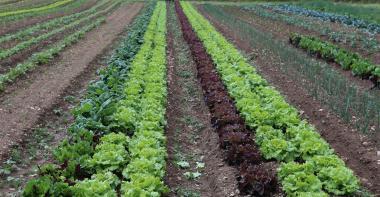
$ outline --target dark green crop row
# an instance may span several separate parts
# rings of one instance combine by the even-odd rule
[[[315,54],[328,61],[333,61],[339,64],[343,69],[348,70],[352,70],[353,75],[358,76],[365,78],[369,78],[373,81],[378,85],[380,78],[380,65],[374,65],[368,60],[360,56],[359,54],[348,51],[337,46],[329,42],[326,42],[314,37],[310,36],[305,36],[294,33],[290,37],[290,42],[296,46],[306,50],[310,53]]]
[[[318,133],[313,126],[300,118],[298,111],[287,103],[280,93],[268,84],[266,80],[262,78],[233,45],[226,40],[203,16],[198,13],[190,3],[186,2],[181,2],[184,11],[195,31],[200,39],[203,43],[208,53],[214,61],[216,68],[230,95],[234,100],[237,108],[248,127],[255,131],[255,140],[258,145],[263,156],[267,159],[275,159],[281,163],[278,173],[283,189],[288,196],[311,196],[348,195],[356,192],[359,188],[359,184],[358,180],[350,169],[345,166],[344,161],[337,156],[329,145]]]
[[[119,165],[123,166],[130,158],[124,145],[130,144],[130,140],[127,135],[126,128],[119,124],[120,122],[115,120],[114,116],[118,109],[119,102],[126,98],[124,91],[130,68],[133,60],[140,49],[150,20],[153,14],[155,4],[151,3],[145,7],[137,17],[129,28],[128,34],[123,40],[119,47],[114,52],[106,68],[99,71],[99,80],[91,83],[84,98],[82,100],[80,105],[73,110],[75,121],[68,130],[69,134],[68,138],[64,140],[54,152],[54,157],[57,162],[40,167],[39,177],[29,181],[24,190],[23,196],[116,196],[115,189],[116,187],[120,188],[120,184],[121,170],[114,167]],[[98,170],[106,167],[109,171],[102,174],[97,172]],[[117,171],[120,173],[117,177],[112,171]]]

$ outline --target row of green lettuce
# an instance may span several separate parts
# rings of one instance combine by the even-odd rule
[[[121,105],[128,99],[126,92],[127,85],[131,81],[129,73],[138,64],[137,60],[144,48],[143,43],[145,39],[150,39],[154,34],[153,30],[157,28],[158,19],[162,20],[161,12],[162,6],[156,7],[153,2],[145,6],[128,29],[128,35],[122,39],[120,46],[114,52],[106,68],[99,71],[99,80],[92,82],[89,86],[86,94],[79,105],[73,111],[75,121],[68,130],[69,136],[55,149],[53,154],[56,162],[40,166],[39,177],[31,180],[27,184],[23,192],[23,196],[116,196],[121,187],[122,180],[124,193],[129,192],[129,185],[134,185],[133,191],[140,189],[144,186],[131,178],[134,172],[138,172],[142,168],[126,170],[128,164],[137,159],[138,153],[131,148],[139,144],[139,138],[133,137],[135,131],[128,128],[124,122],[129,119],[122,115]]]
[[[320,55],[324,59],[338,63],[343,69],[348,70],[352,70],[352,73],[357,76],[367,77],[370,76],[380,78],[380,65],[373,64],[368,60],[360,56],[359,54],[348,51],[337,46],[329,42],[323,41],[315,37],[311,36],[305,36],[294,33],[290,35],[290,42],[296,46],[305,49],[310,53]]]
[[[164,130],[166,123],[165,119],[167,98],[166,69],[166,2],[160,1],[154,14],[150,25],[144,38],[144,43],[131,66],[129,76],[129,80],[124,91],[127,97],[121,101],[116,118],[120,122],[130,131],[134,132],[133,136],[129,142],[129,164],[123,169],[122,174],[126,181],[121,186],[122,196],[161,196],[161,194],[168,192],[168,188],[164,185],[163,180],[165,174],[167,153],[166,148],[166,138],[164,134]]]
[[[185,2],[181,2],[184,11],[197,34],[216,65],[217,70],[227,88],[230,95],[234,100],[237,108],[251,129],[256,131],[255,136],[255,141],[258,144],[263,155],[267,159],[275,159],[281,163],[278,173],[283,189],[289,196],[328,196],[328,194],[339,195],[347,195],[356,192],[359,188],[359,182],[351,170],[347,168],[342,160],[334,154],[328,143],[324,140],[310,124],[300,118],[296,109],[288,104],[282,96],[262,78],[233,45],[228,42],[221,34],[217,32],[211,24],[194,9],[190,3]]]

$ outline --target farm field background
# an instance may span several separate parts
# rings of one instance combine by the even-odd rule
[[[179,196],[183,197],[214,196],[349,196],[366,197],[380,196],[380,4],[370,1],[355,1],[351,2],[327,0],[309,1],[178,1],[84,0],[0,0],[0,157],[0,196]]]

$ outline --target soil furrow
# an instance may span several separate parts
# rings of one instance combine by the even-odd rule
[[[5,95],[0,105],[0,115],[2,118],[0,121],[2,127],[0,131],[3,137],[0,140],[0,160],[4,161],[11,146],[19,143],[29,135],[30,128],[34,126],[38,120],[47,110],[51,109],[67,88],[81,78],[80,76],[90,68],[93,60],[102,55],[118,36],[132,20],[142,7],[143,3],[134,3],[126,6],[122,6],[115,11],[107,18],[106,23],[86,35],[86,37],[73,46],[65,50],[61,55],[58,61],[51,65],[39,67],[29,75],[29,79],[22,82],[11,85],[14,92],[9,95]]]
[[[220,78],[215,68],[212,60],[201,42],[192,28],[187,18],[183,12],[177,0],[176,2],[176,9],[181,25],[184,37],[189,45],[197,66],[198,74],[204,94],[206,103],[210,110],[212,123],[219,135],[220,147],[225,149],[226,162],[234,166],[240,170],[237,175],[238,185],[241,194],[272,196],[280,195],[281,193],[276,177],[277,163],[264,161],[259,150],[255,145],[253,132],[246,127],[244,121],[240,116],[237,111],[233,101],[229,96],[227,91]]]
[[[346,123],[340,118],[332,112],[328,108],[317,101],[304,89],[285,74],[279,69],[281,62],[278,58],[274,56],[264,48],[257,46],[250,46],[248,41],[242,40],[238,31],[232,29],[218,21],[198,7],[200,12],[222,33],[234,43],[239,48],[250,54],[254,52],[256,54],[255,64],[262,76],[284,95],[288,102],[299,109],[303,117],[316,127],[323,137],[346,163],[360,178],[365,187],[369,189],[376,194],[380,194],[380,177],[376,175],[380,174],[380,168],[378,163],[379,157],[377,154],[378,148],[371,140],[361,134],[354,128]]]

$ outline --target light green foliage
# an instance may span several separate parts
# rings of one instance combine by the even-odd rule
[[[332,60],[341,65],[343,69],[347,70],[351,69],[353,74],[360,76],[367,76],[371,75],[376,76],[378,75],[379,67],[371,63],[366,59],[362,57],[356,53],[350,52],[335,45],[331,43],[323,41],[315,37],[309,36],[305,36],[293,33],[290,37],[291,42],[297,46],[307,50],[309,53],[316,54],[320,54],[324,59],[328,60]]]
[[[126,148],[128,145],[129,138],[121,133],[118,134],[112,133],[106,135],[100,139],[101,143],[96,146],[94,154],[91,159],[87,161],[88,167],[94,168],[97,172],[108,171],[121,171],[126,165],[129,159],[128,152],[127,154]]]
[[[147,31],[144,36],[144,42],[131,65],[129,76],[129,80],[126,82],[124,91],[126,98],[119,103],[118,113],[115,116],[119,122],[134,133],[131,139],[128,148],[131,159],[129,163],[122,173],[126,180],[122,184],[122,196],[158,196],[168,191],[162,180],[165,174],[166,158],[167,156],[165,144],[167,139],[164,136],[166,97],[167,93],[166,86],[166,13],[165,2],[158,2],[157,7],[153,14],[152,19],[148,26]]]
[[[73,186],[74,196],[83,197],[93,197],[91,196],[99,197],[103,196],[108,197],[116,197],[117,195],[116,190],[115,192],[116,186],[120,184],[120,181],[117,176],[113,174],[110,172],[101,172],[97,174],[95,174],[90,178],[92,179],[87,179],[78,182]]]

